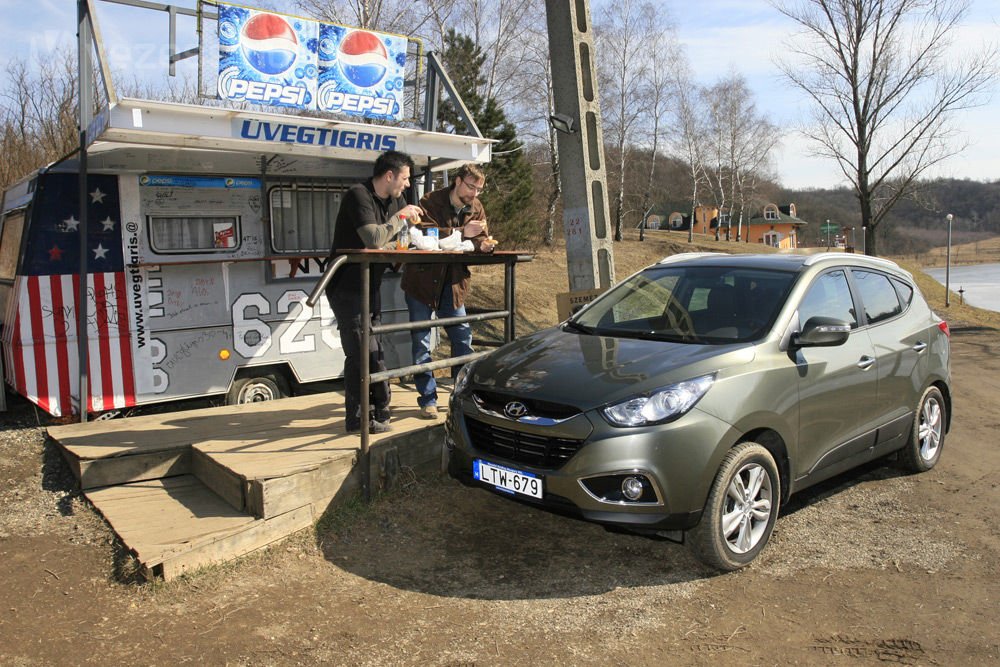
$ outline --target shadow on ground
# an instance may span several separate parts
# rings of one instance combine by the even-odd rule
[[[563,598],[597,595],[616,589],[699,582],[720,574],[696,561],[684,546],[664,539],[618,531],[509,500],[488,491],[467,488],[448,478],[414,481],[406,488],[383,496],[368,506],[358,501],[331,510],[319,523],[316,539],[329,562],[355,575],[402,589],[438,596],[500,600]],[[884,459],[841,475],[795,495],[782,510],[782,518],[866,482],[891,479],[901,474]]]

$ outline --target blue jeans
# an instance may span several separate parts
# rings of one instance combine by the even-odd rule
[[[410,321],[422,321],[430,319],[433,312],[439,318],[466,316],[465,306],[455,308],[453,304],[453,294],[450,286],[446,286],[436,310],[425,304],[406,295]],[[469,323],[445,327],[451,346],[451,358],[472,353],[472,332]],[[431,361],[431,329],[417,329],[411,332],[411,347],[415,365]],[[418,406],[423,407],[437,404],[436,382],[431,372],[414,374],[418,397]],[[460,367],[452,367],[452,376],[456,375]]]

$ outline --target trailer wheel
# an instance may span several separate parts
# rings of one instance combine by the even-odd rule
[[[227,395],[226,401],[228,405],[235,405],[279,399],[290,395],[287,382],[283,376],[269,374],[253,377],[245,377],[235,380]]]

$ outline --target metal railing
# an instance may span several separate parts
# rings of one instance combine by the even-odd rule
[[[368,414],[370,406],[369,390],[371,383],[465,364],[487,355],[487,351],[393,369],[371,374],[369,353],[371,337],[380,334],[500,319],[504,320],[504,343],[512,341],[515,336],[515,264],[530,261],[534,255],[512,251],[500,251],[489,254],[406,250],[402,251],[367,250],[347,250],[328,265],[306,302],[311,308],[316,305],[336,271],[348,263],[359,264],[360,278],[362,336],[359,359],[361,383],[360,392],[360,431],[361,443],[359,460],[363,497],[370,500],[370,470],[369,453],[370,435]],[[464,316],[371,326],[370,270],[371,264],[449,264],[458,262],[468,265],[504,265],[504,306],[502,310],[481,312]]]

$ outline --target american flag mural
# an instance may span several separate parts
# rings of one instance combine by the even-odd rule
[[[88,238],[81,239],[77,174],[43,174],[38,177],[36,191],[25,230],[24,252],[10,301],[4,334],[6,380],[21,394],[54,416],[79,414],[79,369],[77,324],[79,308],[79,251],[88,252],[87,299],[89,413],[135,406],[135,394],[117,176],[88,176]]]

